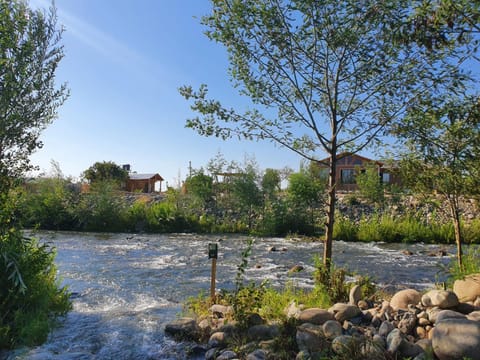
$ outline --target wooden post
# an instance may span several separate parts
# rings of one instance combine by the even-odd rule
[[[211,280],[211,285],[210,292],[212,305],[215,301],[215,294],[216,276],[216,264],[217,260],[216,258],[212,258]]]
[[[216,274],[216,263],[218,255],[218,244],[216,243],[210,243],[208,246],[208,254],[210,259],[212,259],[211,280],[211,284],[210,291],[212,305],[215,301],[215,296]]]

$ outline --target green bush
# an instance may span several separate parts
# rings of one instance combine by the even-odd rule
[[[126,204],[124,199],[118,195],[115,182],[104,182],[98,182],[91,186],[90,192],[83,195],[78,205],[75,210],[78,222],[79,229],[87,231],[97,231],[112,232],[125,231],[127,227],[124,220],[128,218]]]
[[[56,268],[54,262],[55,252],[48,244],[40,244],[37,240],[24,238],[21,232],[13,227],[2,229],[0,240],[0,312],[0,348],[11,348],[24,345],[29,346],[37,345],[45,341],[56,317],[67,312],[71,306],[66,288],[59,288],[56,277]]]
[[[72,229],[75,225],[75,218],[73,210],[79,194],[73,186],[72,188],[67,180],[60,178],[45,178],[32,181],[26,185],[25,198],[22,207],[22,215],[24,224],[29,227],[37,227],[41,229],[62,230],[67,230]]]

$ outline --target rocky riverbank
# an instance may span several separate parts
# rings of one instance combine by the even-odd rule
[[[290,353],[292,359],[395,359],[408,358],[417,360],[424,359],[435,359],[444,360],[465,359],[480,360],[480,274],[468,276],[465,280],[457,280],[452,290],[431,290],[423,294],[413,289],[406,289],[395,293],[389,300],[373,301],[363,298],[359,287],[355,286],[351,289],[348,303],[336,303],[330,309],[306,308],[293,302],[285,309],[285,322],[266,323],[258,314],[249,314],[248,327],[241,329],[231,320],[232,307],[223,305],[213,305],[208,316],[200,318],[181,318],[165,326],[165,332],[178,339],[190,339],[200,343],[193,350],[198,353],[204,353],[207,360],[246,359],[250,360],[273,359],[287,359]]]

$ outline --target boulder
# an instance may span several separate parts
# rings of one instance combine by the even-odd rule
[[[258,349],[252,352],[247,355],[246,360],[266,360],[267,358],[267,354],[264,350],[260,349]]]
[[[216,360],[228,360],[237,359],[238,357],[238,355],[234,352],[230,350],[227,350],[223,352],[218,356],[217,355]]]
[[[435,323],[438,324],[438,323],[447,319],[465,319],[466,317],[465,315],[455,311],[451,310],[443,310],[439,312],[438,313],[436,317]]]
[[[227,333],[219,331],[212,334],[208,342],[208,346],[212,348],[217,348],[217,347],[221,348],[225,346],[226,346],[229,337]]]
[[[318,308],[312,308],[301,311],[298,317],[299,324],[308,323],[319,325],[323,325],[326,321],[331,320],[335,320],[335,316],[330,312],[326,310]]]
[[[309,323],[305,323],[297,327],[296,338],[297,345],[301,353],[302,352],[308,353],[319,352],[329,347],[328,343],[323,335],[323,331],[322,326]]]
[[[467,315],[467,317],[469,320],[478,321],[480,322],[480,311],[475,311],[471,312],[471,313]]]
[[[431,290],[422,296],[421,300],[422,304],[427,307],[438,307],[441,309],[445,309],[454,307],[458,305],[459,301],[457,296],[454,292],[445,290]]]
[[[332,340],[336,337],[340,336],[341,335],[343,330],[341,325],[338,321],[332,320],[328,320],[323,324],[322,328],[325,338]]]
[[[469,314],[474,311],[479,310],[478,308],[474,306],[472,302],[468,303],[459,303],[459,305],[454,309],[458,312],[464,314]]]
[[[247,335],[249,339],[257,341],[258,340],[269,340],[279,336],[280,334],[280,330],[278,326],[279,325],[257,325],[250,327],[247,332]]]
[[[384,337],[386,336],[395,328],[393,324],[388,321],[384,321],[380,326],[378,332],[379,335]]]
[[[447,319],[438,323],[433,330],[432,339],[432,346],[435,354],[439,360],[451,360],[467,358],[471,360],[480,360],[480,322],[468,320],[469,319]]]
[[[389,333],[386,339],[387,345],[387,351],[388,351],[392,354],[396,353],[404,340],[403,334],[401,333],[399,329],[395,329],[390,332]]]
[[[413,289],[405,289],[395,293],[390,301],[390,306],[396,311],[401,310],[408,311],[408,305],[416,305],[420,302],[421,298],[421,294],[417,290]]]
[[[290,274],[296,273],[300,272],[304,270],[304,267],[301,265],[295,265],[287,272]]]
[[[336,303],[328,310],[329,312],[334,314],[336,320],[342,323],[346,320],[349,320],[363,314],[362,313],[361,310],[357,307],[358,306],[341,303]]]
[[[480,297],[480,274],[467,275],[464,280],[457,280],[454,282],[453,289],[454,292],[457,296],[461,303],[462,302],[475,301],[477,297]]]
[[[412,333],[417,323],[417,319],[415,315],[411,313],[405,313],[403,317],[399,322],[397,326],[397,327],[403,334],[407,335]]]
[[[208,350],[205,355],[205,360],[215,360],[216,357],[219,351],[219,349],[217,348],[212,348]]]
[[[348,335],[343,335],[336,337],[332,342],[331,347],[333,351],[337,354],[341,354],[343,353],[350,352],[352,348],[352,347],[356,347],[358,343],[358,339],[352,336]]]
[[[198,336],[200,330],[195,319],[189,318],[180,318],[170,323],[166,324],[165,329],[165,333],[174,337],[184,339],[195,340]]]
[[[426,312],[428,316],[428,320],[433,324],[435,323],[438,315],[443,310],[437,307],[432,307],[434,308],[427,308]]]
[[[431,353],[433,352],[431,340],[425,339],[420,339],[422,340],[418,340],[415,344],[419,346],[423,349],[424,352]]]

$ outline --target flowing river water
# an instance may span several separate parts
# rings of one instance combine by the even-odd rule
[[[185,234],[163,235],[96,234],[55,232],[45,232],[36,235],[56,247],[59,276],[72,293],[73,310],[61,320],[44,345],[0,355],[8,359],[58,360],[91,359],[196,359],[189,352],[189,344],[175,342],[164,335],[164,325],[176,318],[182,309],[182,304],[189,296],[195,296],[202,291],[209,293],[211,264],[207,254],[208,243],[219,241],[219,255],[217,263],[217,289],[232,289],[238,266],[241,261],[241,252],[245,249],[247,236],[214,236]],[[447,264],[455,249],[450,246],[416,244],[410,245],[400,244],[335,242],[333,257],[336,264],[365,275],[371,275],[378,284],[423,289],[432,286],[434,282],[442,280],[441,266]],[[293,241],[277,238],[256,238],[245,276],[247,280],[260,281],[268,279],[272,286],[283,286],[288,282],[300,287],[312,287],[313,259],[315,254],[322,255],[323,243]],[[433,257],[428,255],[440,249],[446,249],[449,255],[445,257]],[[305,270],[290,276],[288,270],[295,265],[304,266]],[[412,255],[404,254],[404,250],[411,251]],[[280,251],[270,251],[273,246]]]

